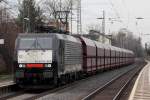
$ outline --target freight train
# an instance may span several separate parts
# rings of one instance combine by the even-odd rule
[[[19,34],[16,40],[14,58],[15,75],[14,79],[17,84],[26,86],[29,85],[43,85],[52,84],[57,85],[61,83],[67,82],[71,80],[75,80],[80,78],[84,76],[87,76],[92,75],[105,70],[109,70],[132,64],[134,61],[134,54],[132,51],[116,47],[109,45],[105,45],[101,43],[97,42],[81,36],[76,37],[68,35],[62,34],[52,34],[43,33],[39,34]]]

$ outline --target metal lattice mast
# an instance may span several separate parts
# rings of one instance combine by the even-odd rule
[[[82,25],[81,18],[82,20],[81,15],[81,0],[78,0],[77,9],[77,34],[82,34]]]

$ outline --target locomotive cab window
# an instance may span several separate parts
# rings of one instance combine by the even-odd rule
[[[19,45],[19,49],[51,49],[52,47],[52,38],[46,37],[39,37],[37,38],[21,38],[20,41]]]
[[[19,44],[19,49],[31,49],[35,48],[36,44],[35,42],[35,38],[21,38]]]
[[[48,49],[52,48],[52,38],[45,37],[43,38],[37,38],[37,49]]]

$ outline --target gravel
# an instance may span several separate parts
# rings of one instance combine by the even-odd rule
[[[80,100],[92,92],[96,89],[100,87],[105,84],[112,79],[117,76],[124,73],[133,68],[137,66],[135,65],[131,65],[129,66],[114,70],[101,73],[92,77],[89,77],[88,79],[80,81],[80,82],[74,85],[58,91],[54,93],[49,93],[51,94],[42,97],[37,100]]]

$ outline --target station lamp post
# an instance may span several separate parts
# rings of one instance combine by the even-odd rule
[[[138,17],[135,19],[139,20],[143,20],[145,18],[141,17]],[[141,38],[141,33],[139,31],[139,38]],[[136,26],[138,26],[138,20],[136,23]]]
[[[102,33],[105,34],[105,11],[103,11],[103,17],[97,18],[98,19],[102,20]]]
[[[30,27],[30,21],[29,23],[30,19],[26,17],[25,16],[24,21],[25,21],[23,26],[24,26],[26,34],[27,32],[28,34]]]
[[[136,19],[140,20],[138,19],[145,19],[142,17],[137,17]]]

